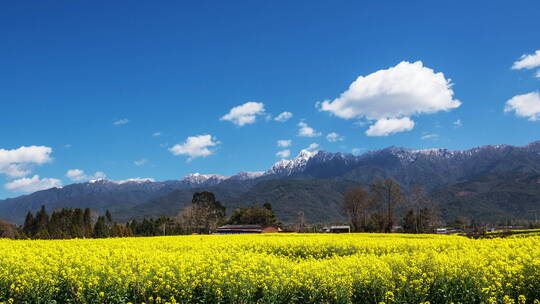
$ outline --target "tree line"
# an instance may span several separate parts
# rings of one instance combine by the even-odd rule
[[[439,222],[435,207],[431,198],[422,186],[413,186],[408,193],[405,193],[397,182],[391,179],[382,179],[374,182],[367,187],[357,186],[348,189],[345,194],[343,200],[342,210],[349,220],[353,232],[393,232],[397,231],[409,233],[431,233]],[[402,209],[406,209],[405,215],[400,219],[397,218],[396,211],[399,206]]]
[[[227,224],[254,224],[263,225],[279,223],[270,203],[264,203],[262,207],[256,206],[234,208],[230,217],[226,218],[226,208],[211,192],[203,191],[194,194],[190,205],[184,208],[174,217],[165,217],[136,219],[123,223],[115,222],[111,213],[107,210],[104,215],[98,216],[88,208],[84,209],[76,208],[66,208],[54,211],[49,215],[44,205],[37,213],[28,212],[23,225],[19,228],[4,221],[0,222],[0,237],[40,239],[100,238],[115,237],[146,236],[193,234],[209,234],[215,232],[219,226]]]

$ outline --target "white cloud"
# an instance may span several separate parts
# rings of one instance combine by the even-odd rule
[[[527,94],[519,95],[513,97],[507,101],[503,112],[515,112],[515,115],[519,117],[525,117],[532,121],[540,120],[540,96],[538,92],[532,92]]]
[[[223,116],[220,120],[226,120],[231,122],[241,127],[247,124],[251,124],[255,122],[258,115],[263,115],[265,111],[263,103],[253,102],[248,102],[244,104],[233,108],[227,114]]]
[[[277,142],[277,146],[280,147],[290,147],[292,144],[292,140],[278,140]]]
[[[344,137],[339,135],[339,134],[335,132],[330,132],[326,137],[326,139],[330,142],[344,141]]]
[[[129,123],[129,120],[126,118],[122,119],[120,119],[113,122],[114,125],[123,125]]]
[[[514,62],[512,69],[516,70],[523,69],[532,69],[538,67],[540,67],[540,50],[538,50],[533,54],[526,54],[522,55],[518,61]],[[537,76],[538,78],[538,73]]]
[[[353,148],[352,151],[353,154],[358,154],[362,152],[362,151],[366,149],[362,148]]]
[[[455,121],[454,120],[453,124],[455,128],[459,128],[463,126],[462,121],[459,119]]]
[[[148,162],[148,160],[143,158],[144,159],[136,160],[134,161],[134,165],[138,166],[142,166]]]
[[[423,66],[421,60],[413,63],[404,61],[393,67],[375,72],[366,76],[360,76],[351,84],[349,88],[336,99],[323,101],[319,106],[321,111],[327,111],[343,119],[362,119],[382,121],[394,120],[415,115],[428,114],[454,109],[460,106],[461,102],[453,98],[452,82],[442,73],[436,73],[431,69]]]
[[[174,155],[185,155],[189,156],[188,161],[200,157],[206,157],[214,153],[214,151],[208,148],[216,146],[221,143],[210,135],[206,134],[207,135],[192,136],[188,137],[183,144],[176,144],[168,150]]]
[[[425,140],[430,139],[434,139],[438,138],[439,135],[437,134],[426,134],[420,137],[422,138],[420,139]]]
[[[536,78],[540,78],[540,70],[538,70],[535,76]]]
[[[320,132],[316,132],[315,129],[311,128],[308,124],[302,121],[298,123],[299,130],[298,131],[298,136],[309,137],[317,137],[321,135],[321,133]]]
[[[306,149],[306,150],[310,151],[317,150],[315,149],[319,148],[319,144],[315,143],[313,143],[309,145]]]
[[[71,169],[66,172],[65,176],[69,178],[70,180],[78,182],[82,181],[95,180],[106,178],[106,174],[104,172],[98,171],[93,174],[95,175],[86,175],[84,171],[79,169]]]
[[[288,120],[293,117],[293,114],[290,112],[283,112],[278,115],[278,116],[274,118],[275,121],[284,122]]]
[[[276,153],[276,156],[283,158],[287,158],[291,155],[291,151],[289,149],[285,149],[285,150],[280,151]]]
[[[162,133],[160,132],[155,132],[151,135],[154,137],[158,137],[162,135]]]
[[[33,164],[40,165],[52,161],[50,154],[52,153],[52,148],[44,146],[22,146],[17,149],[8,150],[0,149],[0,174],[5,174],[9,177],[13,178],[26,176],[31,173]]]
[[[83,170],[77,169],[71,169],[66,172],[66,177],[67,177],[74,181],[79,181],[86,180],[86,175],[85,175]]]
[[[375,124],[371,125],[365,134],[369,136],[387,136],[393,133],[408,131],[412,130],[415,124],[412,120],[407,117],[402,118],[398,119],[391,118],[387,119],[381,119],[377,120]]]
[[[63,185],[59,179],[51,178],[46,178],[40,179],[39,175],[35,175],[30,178],[25,177],[25,178],[16,179],[4,185],[6,189],[15,192],[23,192],[27,193],[42,190],[49,189],[55,187],[60,187]]]

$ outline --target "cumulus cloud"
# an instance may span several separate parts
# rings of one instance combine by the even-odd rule
[[[122,119],[119,119],[114,121],[113,124],[116,125],[123,125],[129,123],[129,120],[126,118]]]
[[[519,117],[524,117],[531,121],[535,121],[540,120],[540,96],[538,92],[532,92],[527,94],[519,95],[513,97],[507,101],[503,112],[515,112],[515,115]]]
[[[219,145],[221,143],[207,133],[206,135],[191,136],[187,138],[183,144],[177,144],[168,149],[172,154],[176,156],[181,155],[187,155],[189,161],[199,157],[207,157],[215,152],[209,148]]]
[[[540,50],[537,50],[535,53],[531,54],[525,54],[521,56],[519,60],[514,62],[512,69],[516,70],[523,69],[532,69],[538,67],[540,67]],[[538,78],[538,73],[537,76]]]
[[[359,119],[376,120],[378,124],[387,124],[389,119],[396,120],[417,115],[435,113],[441,111],[448,111],[460,106],[461,102],[453,98],[452,82],[442,73],[435,73],[433,69],[425,67],[421,61],[412,63],[404,61],[393,67],[375,72],[366,76],[360,76],[351,84],[349,88],[336,99],[323,101],[319,106],[320,111],[327,111],[338,117],[345,119]]]
[[[292,144],[292,140],[278,140],[277,142],[277,146],[280,147],[290,147]]]
[[[287,158],[291,155],[291,151],[289,149],[285,149],[285,150],[280,151],[276,153],[276,156],[282,158]]]
[[[459,119],[455,121],[454,120],[453,124],[455,128],[459,128],[463,126],[462,121]]]
[[[220,120],[226,120],[231,122],[240,127],[245,125],[255,123],[257,116],[265,114],[264,104],[256,102],[246,102],[245,104],[232,108],[227,114],[223,116]]]
[[[87,175],[83,170],[77,169],[71,169],[66,172],[65,176],[69,178],[71,180],[77,182],[92,180],[94,180],[106,178],[106,174],[104,172],[98,171],[96,172],[92,175]]]
[[[425,140],[430,139],[434,139],[438,138],[439,135],[437,134],[426,134],[420,137],[422,138],[420,139]]]
[[[29,179],[27,177],[14,180],[6,184],[5,187],[8,190],[15,192],[21,192],[28,193],[48,189],[55,187],[60,187],[63,185],[59,179],[51,178],[46,178],[40,179],[39,175],[35,175]]]
[[[315,149],[319,148],[319,144],[315,143],[313,143],[309,145],[306,149],[306,150],[310,151],[317,150]]]
[[[143,159],[137,160],[134,161],[134,165],[138,166],[142,166],[148,162],[148,160],[144,158]]]
[[[304,121],[300,121],[297,126],[299,127],[298,134],[298,136],[307,137],[317,137],[321,135],[321,133],[316,131],[306,123]]]
[[[160,132],[155,132],[151,135],[154,137],[158,137],[162,135],[162,133]]]
[[[293,114],[290,112],[283,112],[274,118],[275,121],[284,122],[288,120],[293,117]]]
[[[396,118],[381,119],[377,120],[375,124],[371,125],[365,134],[369,136],[387,136],[393,133],[408,131],[413,130],[415,123],[409,117],[403,117],[405,118],[395,119]]]
[[[344,141],[344,137],[339,135],[339,134],[335,132],[330,132],[332,133],[327,134],[326,139],[330,142]]]
[[[52,151],[52,148],[44,146],[22,146],[17,149],[8,150],[0,149],[0,174],[5,174],[11,178],[23,177],[31,173],[32,165],[40,165],[52,161],[51,155]]]

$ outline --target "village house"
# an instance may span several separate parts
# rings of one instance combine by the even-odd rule
[[[226,225],[217,228],[216,234],[248,234],[269,233],[278,233],[282,231],[282,229],[276,225]]]

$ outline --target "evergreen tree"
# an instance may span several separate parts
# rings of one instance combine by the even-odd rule
[[[99,216],[94,226],[94,228],[93,237],[98,238],[105,238],[110,236],[110,232],[105,220],[105,217],[101,216]]]
[[[36,222],[32,212],[29,211],[26,216],[25,221],[23,227],[23,233],[29,238],[31,238],[35,235],[36,231]]]
[[[36,229],[35,235],[39,235],[38,239],[39,238],[42,239],[46,238],[48,239],[50,237],[48,231],[49,217],[45,209],[45,206],[42,206],[40,210],[36,215],[35,220],[36,225],[35,229]]]
[[[84,237],[91,237],[93,233],[92,223],[91,210],[88,208],[87,207],[84,211],[83,216],[83,233]]]

